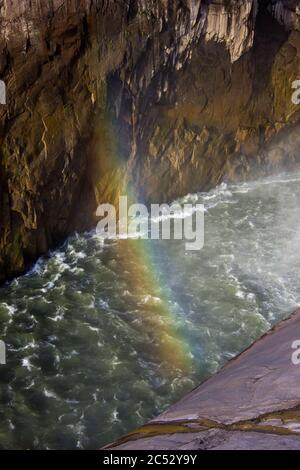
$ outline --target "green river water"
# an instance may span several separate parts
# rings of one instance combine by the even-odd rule
[[[7,364],[0,366],[0,448],[12,449],[99,448],[147,421],[219,369],[227,361],[240,352],[277,322],[291,313],[300,302],[300,232],[299,228],[300,175],[286,175],[256,182],[221,186],[207,193],[188,195],[178,202],[199,202],[205,205],[205,246],[200,252],[186,252],[184,241],[113,240],[106,242],[94,232],[70,237],[60,249],[39,260],[30,272],[0,288],[0,337],[7,345]]]

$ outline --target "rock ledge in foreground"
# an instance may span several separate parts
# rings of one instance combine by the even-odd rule
[[[292,360],[293,351],[292,346],[293,342],[300,339],[300,308],[291,317],[283,321],[236,358],[228,363],[221,371],[201,385],[158,417],[139,429],[107,447],[107,449],[130,450],[144,449],[149,450],[231,450],[265,450],[272,449],[293,450],[300,449],[300,366],[293,365]]]

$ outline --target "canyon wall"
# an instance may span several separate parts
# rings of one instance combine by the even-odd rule
[[[71,231],[89,229],[95,225],[95,210],[99,202],[114,202],[120,192],[131,191],[139,201],[169,201],[188,192],[206,189],[225,180],[245,179],[296,167],[300,160],[298,151],[300,108],[291,102],[292,82],[300,77],[299,3],[291,0],[282,1],[136,0],[0,0],[0,78],[7,86],[7,105],[0,105],[0,281],[21,273],[35,259],[60,243]]]

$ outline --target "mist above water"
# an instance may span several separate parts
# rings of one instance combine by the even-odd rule
[[[38,262],[30,273],[13,281],[0,290],[0,337],[7,345],[7,366],[0,366],[0,448],[98,448],[148,420],[216,371],[227,361],[240,352],[277,322],[292,312],[300,302],[299,276],[300,256],[300,175],[293,174],[249,183],[221,186],[210,192],[185,196],[179,203],[195,202],[205,205],[205,245],[202,251],[186,252],[184,241],[112,240],[106,243],[94,233],[73,236],[58,250]]]

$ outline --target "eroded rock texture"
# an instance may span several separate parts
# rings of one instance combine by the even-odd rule
[[[7,84],[8,106],[0,106],[0,280],[5,279],[23,271],[27,264],[57,244],[73,231],[92,227],[95,223],[95,210],[98,202],[111,202],[130,185],[138,198],[148,201],[166,201],[190,191],[205,189],[225,179],[249,178],[283,168],[293,168],[298,161],[299,127],[300,108],[291,103],[292,82],[300,77],[300,42],[298,1],[127,0],[0,0],[0,78]]]

